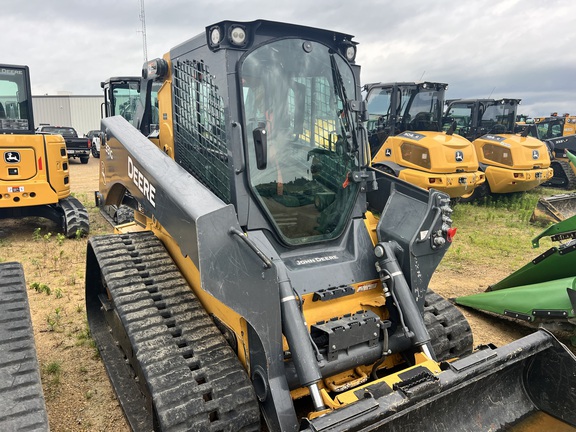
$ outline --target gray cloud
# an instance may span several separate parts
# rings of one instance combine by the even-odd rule
[[[448,97],[514,97],[523,99],[521,111],[531,115],[543,115],[552,111],[576,113],[576,40],[571,17],[575,16],[576,4],[571,0],[503,0],[496,3],[490,0],[461,1],[453,0],[407,0],[403,1],[371,0],[356,3],[321,0],[297,0],[279,3],[262,0],[229,1],[219,0],[145,0],[148,58],[159,57],[176,45],[203,31],[207,25],[226,19],[248,21],[260,18],[331,29],[354,35],[359,44],[358,62],[362,65],[362,82],[429,80],[449,83]],[[74,94],[100,94],[100,81],[110,76],[139,74],[143,59],[139,0],[101,0],[97,2],[74,0],[23,0],[16,2],[3,1],[0,28],[13,30],[4,32],[2,62],[30,65],[33,93],[40,94],[68,91]]]

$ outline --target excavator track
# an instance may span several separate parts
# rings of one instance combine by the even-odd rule
[[[0,263],[0,414],[0,431],[49,431],[49,426],[45,402],[41,382],[28,301],[23,270],[21,264],[13,262]]]
[[[432,344],[438,361],[442,361],[461,356],[471,353],[473,349],[473,335],[469,324],[461,312],[451,303],[439,295],[429,289],[426,295],[424,310],[424,320],[432,340]]]
[[[62,210],[64,218],[63,223],[63,230],[66,237],[71,238],[85,235],[89,233],[89,219],[88,214],[84,206],[74,197],[67,197],[67,198],[60,200],[58,204]]]
[[[253,387],[236,356],[189,287],[158,238],[151,232],[134,233],[93,237],[89,240],[86,291],[88,319],[93,337],[98,345],[109,375],[127,418],[133,430],[192,431],[260,431],[260,413]]]

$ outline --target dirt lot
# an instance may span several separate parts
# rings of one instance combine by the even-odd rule
[[[21,220],[0,220],[0,261],[20,261],[24,266],[33,321],[35,336],[49,416],[52,431],[125,431],[129,430],[109,383],[104,368],[88,335],[84,303],[84,267],[86,239],[58,240],[56,226],[42,219],[29,218]],[[471,268],[462,273],[441,268],[432,281],[432,288],[441,295],[449,297],[481,291],[489,284],[499,280],[510,272],[510,268],[504,265],[500,268]],[[99,159],[91,158],[87,166],[75,161],[71,161],[72,189],[76,197],[84,203],[90,214],[91,234],[111,233],[111,228],[94,207],[93,193],[98,187],[98,171]],[[500,346],[530,333],[528,329],[474,312],[464,311],[472,326],[476,344],[491,342]],[[42,285],[49,286],[49,293]]]
[[[36,342],[51,430],[55,432],[66,431],[130,431],[110,385],[103,365],[88,335],[84,301],[84,273],[86,246],[86,239],[58,239],[56,225],[49,221],[38,218],[26,218],[21,220],[0,220],[0,261],[20,261],[24,268],[27,285],[38,287],[29,289],[28,293]],[[90,214],[91,231],[95,234],[111,232],[111,228],[94,207],[94,191],[98,189],[98,170],[99,160],[91,158],[87,165],[82,165],[76,158],[70,161],[71,187],[75,196],[83,202]]]

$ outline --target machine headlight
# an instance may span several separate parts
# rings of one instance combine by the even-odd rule
[[[238,46],[242,46],[246,44],[246,31],[243,27],[239,26],[234,26],[230,28],[229,38],[231,43],[234,45]]]
[[[211,28],[209,32],[210,38],[210,42],[212,46],[217,46],[220,44],[221,38],[221,32],[220,27],[216,26]]]
[[[345,55],[347,59],[349,62],[353,62],[355,60],[356,54],[356,47],[352,45],[350,46],[348,46],[345,51]]]

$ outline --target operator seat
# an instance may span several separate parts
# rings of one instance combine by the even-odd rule
[[[430,130],[432,123],[430,119],[431,118],[431,114],[427,112],[420,112],[415,115],[414,119],[410,123],[410,129],[416,131],[423,131]]]

